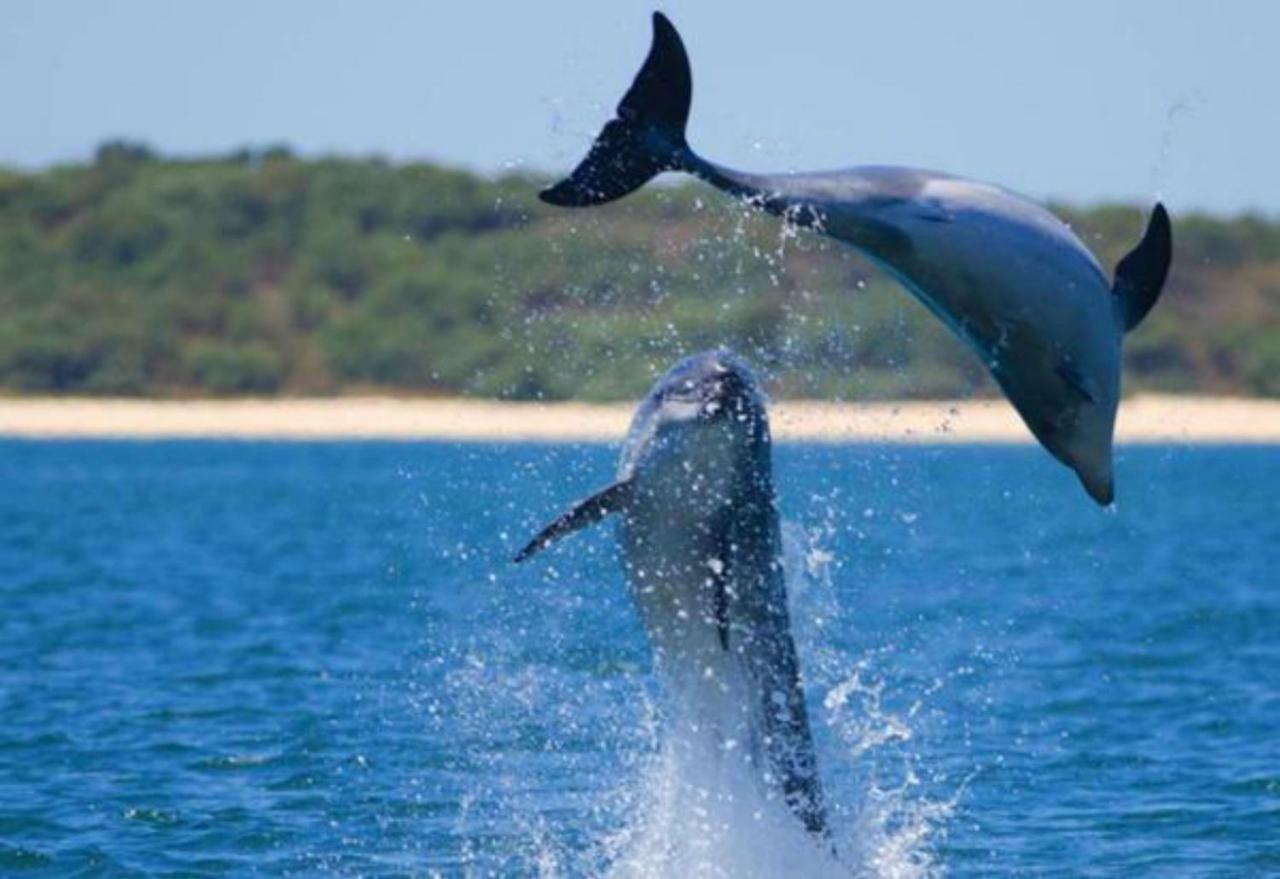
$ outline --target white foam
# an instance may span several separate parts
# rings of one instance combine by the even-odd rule
[[[608,875],[617,879],[668,877],[689,877],[693,879],[773,879],[777,877],[847,877],[851,873],[821,844],[809,835],[781,801],[764,796],[744,752],[710,753],[702,731],[681,728],[676,723],[640,783],[639,809],[630,824],[613,842],[613,864]]]

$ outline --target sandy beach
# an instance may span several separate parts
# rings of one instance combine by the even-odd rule
[[[338,398],[173,401],[78,398],[0,398],[0,436],[34,438],[221,438],[302,440],[373,439],[479,441],[616,441],[622,437],[634,407],[630,404],[516,403],[454,399],[348,397]],[[951,442],[1030,443],[1033,439],[1012,408],[1003,400],[841,403],[782,401],[770,407],[774,436],[781,441],[851,442]],[[1122,401],[1116,436],[1121,443],[1183,442],[1280,444],[1280,400],[1146,395]]]

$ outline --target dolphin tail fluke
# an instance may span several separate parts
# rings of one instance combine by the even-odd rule
[[[541,200],[558,206],[578,207],[602,204],[626,196],[662,171],[682,169],[687,151],[685,132],[690,106],[692,89],[690,67],[682,41],[671,22],[660,13],[653,13],[654,36],[650,51],[631,87],[617,107],[617,116],[606,124],[585,158],[567,178],[540,193]]]
[[[1145,233],[1138,245],[1116,265],[1113,291],[1118,299],[1126,332],[1135,329],[1158,300],[1166,279],[1172,255],[1172,238],[1170,218],[1163,204],[1156,203]]]

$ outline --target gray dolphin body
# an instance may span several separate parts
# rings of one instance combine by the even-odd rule
[[[667,696],[679,703],[678,713],[712,740],[702,752],[707,760],[746,760],[767,795],[779,796],[812,834],[826,838],[828,827],[788,612],[779,521],[772,482],[771,443],[764,405],[748,366],[725,351],[713,351],[684,359],[658,380],[636,412],[621,457],[616,481],[553,521],[515,557],[522,562],[560,537],[615,513],[630,591],[654,652],[656,668]]]
[[[866,167],[822,173],[754,174],[732,170],[705,160],[690,149],[684,135],[693,91],[688,59],[678,33],[664,16],[654,13],[654,45],[633,84],[585,158],[569,177],[540,194],[547,203],[586,207],[622,197],[662,171],[684,171],[769,212],[852,245],[896,278],[977,353],[1034,435],[1050,453],[1076,472],[1088,493],[1101,505],[1113,501],[1112,440],[1120,392],[1121,345],[1124,333],[1136,327],[1157,300],[1166,278],[1172,247],[1170,221],[1163,207],[1157,203],[1141,243],[1117,265],[1113,282],[1068,226],[1042,207],[1004,189],[935,172],[904,168]]]

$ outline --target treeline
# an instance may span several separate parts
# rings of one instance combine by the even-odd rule
[[[760,364],[779,395],[832,397],[949,396],[992,391],[978,361],[912,299],[848,249],[753,214],[700,186],[652,187],[608,208],[576,213],[544,207],[535,198],[538,181],[516,175],[495,180],[424,164],[397,165],[374,159],[299,159],[280,147],[199,160],[163,160],[141,145],[118,142],[102,145],[93,162],[32,173],[0,170],[0,390],[8,393],[148,395],[309,394],[377,390],[519,398],[631,399],[675,356],[724,343]],[[1262,217],[1176,216],[1176,260],[1164,300],[1126,345],[1126,388],[1280,396],[1280,222]],[[1137,240],[1144,217],[1136,206],[1059,210],[1108,266]]]

